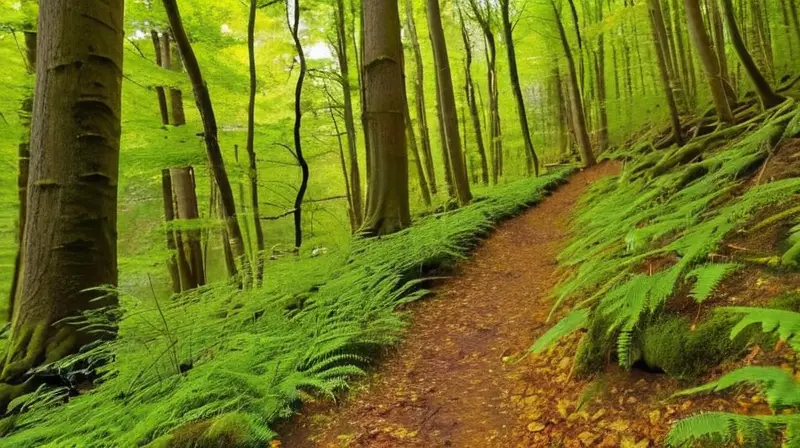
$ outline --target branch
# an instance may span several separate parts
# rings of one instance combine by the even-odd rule
[[[261,217],[260,219],[263,220],[276,220],[292,215],[296,212],[296,209],[292,209],[278,215],[272,216]]]

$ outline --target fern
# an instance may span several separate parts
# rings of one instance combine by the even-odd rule
[[[795,351],[800,351],[800,338],[796,338],[800,333],[800,313],[783,310],[752,307],[723,307],[718,311],[743,315],[742,319],[731,331],[731,338],[735,337],[746,328],[754,324],[761,324],[763,333],[776,333],[781,339],[786,341]]]
[[[530,347],[529,351],[538,354],[551,346],[563,337],[568,335],[578,330],[586,328],[590,312],[588,309],[576,309],[571,312],[543,335],[536,340],[534,344]]]
[[[742,384],[746,384],[758,386],[764,394],[771,408],[776,409],[787,407],[800,406],[800,384],[796,381],[791,373],[776,367],[748,366],[728,373],[716,381],[691,389],[680,392],[676,395],[691,395],[706,392],[718,392]]]
[[[698,414],[680,421],[673,426],[665,442],[667,447],[693,447],[702,442],[702,446],[723,445],[728,446],[734,443],[740,443],[744,446],[765,448],[777,445],[776,440],[778,428],[790,419],[786,417],[753,417],[727,413],[712,412]]]
[[[709,263],[696,268],[687,274],[687,278],[695,278],[695,283],[690,294],[696,302],[701,303],[708,299],[713,292],[722,281],[726,277],[742,267],[740,264],[732,263],[721,264],[713,263]]]

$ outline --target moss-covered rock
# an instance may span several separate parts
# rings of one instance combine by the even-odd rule
[[[150,448],[253,448],[266,446],[274,435],[264,424],[254,421],[250,415],[235,412],[223,414],[215,418],[189,423],[169,434],[157,439],[150,444]]]
[[[642,361],[651,369],[660,370],[673,377],[681,379],[693,378],[703,374],[713,367],[742,354],[754,334],[752,330],[743,331],[734,339],[729,338],[731,330],[739,320],[736,316],[717,314],[693,328],[691,322],[684,317],[672,316],[664,316],[643,330],[638,338]]]
[[[584,377],[603,370],[607,362],[608,358],[614,347],[614,340],[613,335],[609,335],[607,329],[608,322],[594,315],[590,321],[587,329],[587,333],[581,338],[575,357],[573,370],[575,375],[579,377]]]

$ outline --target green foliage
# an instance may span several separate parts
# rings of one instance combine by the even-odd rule
[[[542,352],[557,342],[559,339],[585,327],[588,322],[589,315],[590,313],[588,309],[576,309],[571,312],[554,326],[548,330],[545,334],[538,338],[529,351],[537,354]]]
[[[691,271],[686,277],[696,279],[692,289],[691,296],[699,303],[703,303],[726,277],[741,268],[742,265],[734,263],[709,263],[698,267]]]
[[[243,446],[256,446],[256,442],[273,436],[267,426],[278,418],[290,415],[295,407],[311,394],[333,397],[368,365],[379,348],[395,343],[405,327],[404,314],[395,312],[396,307],[426,295],[419,279],[427,270],[445,266],[460,258],[477,243],[477,235],[489,233],[494,223],[540,201],[549,189],[561,182],[570,171],[563,171],[550,175],[503,185],[476,199],[473,205],[421,219],[414,227],[384,238],[354,241],[349,249],[314,258],[300,258],[270,263],[264,288],[241,292],[234,287],[217,284],[157,304],[154,300],[122,295],[124,310],[117,339],[43,369],[56,373],[80,360],[114,359],[100,369],[99,386],[70,400],[66,405],[30,406],[38,401],[31,396],[22,400],[30,410],[2,423],[12,432],[0,441],[2,447],[67,446],[139,446],[158,440],[156,446],[231,446],[181,444],[180,440],[243,440]]]
[[[750,307],[723,307],[718,311],[743,315],[740,321],[731,331],[731,337],[735,337],[746,328],[754,324],[761,324],[763,333],[776,333],[782,340],[787,341],[792,348],[796,351],[800,351],[800,338],[796,338],[800,333],[800,313],[777,309],[770,309]]]

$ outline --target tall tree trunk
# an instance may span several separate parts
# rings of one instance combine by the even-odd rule
[[[695,106],[695,98],[693,80],[690,74],[688,59],[684,43],[684,35],[682,27],[681,2],[678,0],[671,0],[673,1],[671,10],[672,14],[671,18],[674,38],[677,49],[678,59],[680,63],[681,73],[683,79],[684,97],[686,102],[687,110],[692,110]]]
[[[567,151],[569,136],[568,137],[567,127],[568,115],[565,106],[565,97],[563,93],[562,81],[557,59],[553,65],[553,80],[555,91],[555,98],[557,102],[556,111],[557,120],[559,157],[563,160],[568,156]]]
[[[363,62],[364,83],[366,87],[367,136],[370,141],[370,149],[373,153],[370,161],[373,165],[370,169],[367,215],[361,232],[367,236],[386,235],[410,226],[408,184],[408,161],[406,149],[404,114],[397,112],[404,110],[405,96],[403,73],[403,56],[398,5],[397,1],[363,1],[362,6],[364,21],[364,53]]]
[[[596,160],[593,153],[589,136],[587,131],[585,115],[580,90],[578,83],[578,78],[572,53],[563,24],[561,20],[561,15],[556,5],[554,0],[550,1],[556,18],[556,22],[565,55],[567,60],[569,73],[569,90],[574,129],[580,153],[585,167],[590,167],[596,164]]]
[[[727,96],[729,104],[732,108],[738,101],[736,93],[732,86],[729,72],[722,18],[720,12],[718,3],[716,0],[708,3],[708,9],[710,13],[711,28],[713,32],[714,48],[716,52],[719,64],[721,80]]]
[[[800,40],[800,18],[798,15],[798,9],[796,4],[796,0],[788,0],[790,12],[791,12],[791,19],[794,26],[794,31],[799,42]]]
[[[169,32],[163,32],[161,39],[161,56],[163,67],[169,70],[179,72],[182,70],[181,65],[181,58],[179,50],[172,45]],[[182,126],[186,124],[183,102],[182,90],[175,88],[170,88],[170,102],[172,118],[171,123],[175,126]]]
[[[675,140],[678,145],[682,146],[684,140],[677,106],[674,95],[674,91],[671,87],[669,69],[667,63],[667,52],[666,43],[663,38],[664,34],[659,32],[658,28],[663,26],[663,22],[658,20],[659,15],[658,11],[660,7],[660,0],[649,0],[649,4],[650,18],[652,26],[652,33],[655,46],[656,57],[659,65],[659,70],[669,109],[672,127]]]
[[[196,193],[196,185],[193,168],[188,166],[183,168],[174,168],[170,170],[170,176],[172,180],[172,186],[176,200],[175,218],[185,222],[187,227],[191,227],[190,221],[199,220],[199,210]],[[193,289],[206,284],[206,280],[201,242],[200,229],[180,230],[183,247],[179,249],[184,251],[190,270],[189,284],[183,286],[183,290]]]
[[[787,7],[786,0],[780,0],[781,12],[783,27],[789,49],[789,59],[794,61],[794,50],[792,42],[793,39],[791,34],[790,27],[790,22],[789,15]]]
[[[167,226],[166,235],[166,240],[167,248],[170,254],[166,262],[167,268],[171,279],[172,291],[176,294],[182,292],[181,276],[177,260],[177,248],[175,232],[168,227],[175,219],[174,200],[171,177],[169,169],[162,169],[162,192],[165,220]]]
[[[253,257],[255,263],[256,285],[261,286],[263,279],[265,249],[265,239],[260,217],[260,210],[258,186],[258,170],[256,153],[254,148],[255,128],[255,106],[257,86],[257,79],[254,40],[256,16],[258,0],[251,0],[248,22],[248,53],[250,85],[248,107],[248,125],[246,147],[249,162],[248,177],[250,182],[251,204],[256,242],[256,252]]]
[[[407,27],[415,62],[415,78],[414,83],[415,103],[422,148],[422,153],[424,157],[424,164],[431,194],[437,194],[438,186],[437,186],[435,169],[432,154],[432,149],[429,128],[427,118],[427,112],[424,88],[424,69],[421,49],[414,17],[412,0],[406,0],[405,6]]]
[[[525,148],[526,169],[529,176],[532,170],[538,178],[539,172],[539,161],[531,138],[526,109],[520,83],[517,64],[515,48],[513,38],[513,31],[510,16],[510,0],[500,0],[501,18],[508,59],[510,80],[517,108],[519,120]]]
[[[205,142],[208,161],[215,180],[220,190],[220,197],[234,255],[240,264],[242,279],[246,281],[249,277],[249,266],[244,249],[242,234],[238,221],[234,196],[225,166],[218,139],[218,131],[216,118],[209,92],[195,55],[185,31],[177,4],[177,0],[162,0],[179,50],[193,87],[196,103],[202,119],[204,131],[203,135]]]
[[[424,203],[427,207],[431,205],[431,197],[426,180],[422,162],[417,144],[413,123],[411,119],[408,103],[408,98],[406,93],[404,104],[404,112],[405,126],[407,134],[407,146],[411,153],[417,174],[420,191]]]
[[[435,76],[436,80],[435,84],[436,102],[435,106],[438,125],[440,146],[442,155],[446,189],[449,199],[455,198],[455,191],[452,173],[450,163],[450,159],[447,144],[447,139],[445,131],[444,117],[442,112],[441,99],[441,91],[438,79],[439,73],[435,71]]]
[[[293,133],[295,150],[294,154],[301,169],[301,184],[299,188],[295,199],[294,206],[295,250],[299,251],[302,244],[303,237],[302,226],[302,207],[310,176],[309,167],[303,153],[301,138],[302,112],[302,106],[301,102],[304,83],[307,72],[307,64],[303,47],[299,35],[300,11],[300,0],[294,0],[293,17],[289,25],[300,64],[300,69],[295,91],[295,105],[294,109],[295,115]]]
[[[357,141],[352,101],[352,91],[350,80],[346,31],[345,26],[345,13],[343,0],[337,0],[337,12],[336,16],[337,28],[337,54],[341,75],[341,84],[343,97],[345,129],[347,134],[350,179],[349,184],[351,189],[352,207],[353,215],[356,227],[360,227],[363,221],[363,210],[360,171],[358,160]]]
[[[437,79],[441,96],[440,100],[447,142],[448,152],[456,197],[460,205],[464,205],[470,202],[472,198],[463,160],[454,92],[447,47],[439,9],[439,0],[427,0],[427,13],[436,69],[438,74]]]
[[[161,119],[163,125],[169,125],[169,118],[168,107],[165,90],[164,86],[155,86]],[[163,67],[163,61],[160,39],[157,31],[151,29],[151,39],[153,43],[155,55],[156,63],[158,66]]]
[[[345,194],[348,206],[348,217],[351,229],[351,233],[356,233],[360,226],[356,224],[353,208],[353,203],[351,193],[351,188],[349,182],[349,176],[347,170],[347,166],[342,139],[343,134],[340,130],[334,109],[332,99],[329,97],[328,107],[329,111],[336,135],[338,144],[341,169],[343,174],[343,178],[345,185]]]
[[[17,187],[19,208],[17,242],[18,248],[12,274],[12,283],[10,288],[7,315],[9,323],[12,319],[15,301],[19,292],[21,276],[23,269],[23,262],[24,230],[26,225],[27,211],[28,180],[29,176],[31,119],[34,97],[33,87],[31,84],[26,91],[26,95],[22,101],[18,116],[24,129],[18,147],[18,166]],[[36,58],[37,34],[33,29],[34,23],[26,23],[24,27],[25,54],[26,60],[26,71],[32,83],[36,72]]]
[[[3,370],[0,379],[4,383],[22,384],[24,376],[32,367],[57,361],[116,329],[110,324],[103,333],[84,330],[78,325],[64,323],[62,319],[79,316],[80,312],[117,305],[117,296],[94,290],[101,285],[117,285],[117,189],[119,161],[123,44],[123,0],[40,0],[35,97],[32,112],[28,205],[24,236],[21,289],[15,302]],[[4,411],[9,401],[36,384],[27,380],[22,387],[0,385],[0,412]]]
[[[489,181],[489,174],[488,163],[481,125],[475,93],[475,87],[473,82],[471,69],[472,65],[472,47],[469,35],[464,21],[462,12],[459,7],[459,15],[462,37],[464,43],[465,53],[465,94],[469,109],[474,130],[477,149],[480,158],[481,168],[481,180],[484,185],[488,185]]]
[[[737,24],[731,0],[722,0],[723,10],[729,33],[734,47],[740,60],[756,90],[762,107],[766,110],[784,102],[787,99],[775,93],[756,65],[749,53],[744,43]]]
[[[599,149],[601,153],[607,150],[609,145],[609,137],[607,105],[607,95],[605,71],[605,33],[601,33],[598,38],[598,51],[595,59],[596,65],[597,92],[599,123]],[[598,4],[598,22],[603,23],[603,3],[601,0]]]
[[[703,20],[702,14],[698,0],[684,0],[690,35],[696,49],[703,64],[707,80],[709,84],[713,100],[718,116],[722,122],[732,123],[734,119],[728,99],[725,90],[719,61],[712,48]]]

